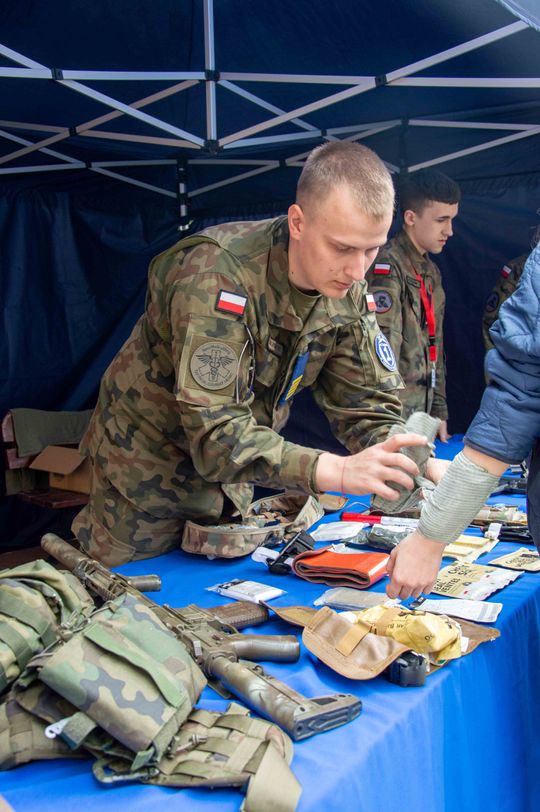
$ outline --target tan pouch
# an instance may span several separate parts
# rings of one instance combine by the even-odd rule
[[[325,607],[316,613],[305,628],[302,637],[304,643],[308,649],[333,670],[351,679],[370,679],[380,674],[391,663],[406,651],[411,651],[409,647],[389,637],[371,633],[368,626],[360,622],[352,623],[328,607]]]

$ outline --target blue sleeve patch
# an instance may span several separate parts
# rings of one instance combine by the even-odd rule
[[[309,356],[309,351],[306,351],[297,357],[288,386],[278,401],[279,406],[285,405],[295,394],[302,380]]]
[[[382,365],[391,372],[397,372],[397,365],[394,353],[389,342],[383,333],[379,333],[375,339],[375,351],[378,358]]]

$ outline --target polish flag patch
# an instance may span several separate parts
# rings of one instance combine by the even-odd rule
[[[368,311],[374,311],[377,309],[375,301],[373,295],[369,293],[365,295],[365,299]]]
[[[225,312],[233,313],[237,315],[243,315],[247,304],[247,297],[230,291],[220,290],[216,303],[216,309]]]
[[[374,265],[373,273],[377,275],[390,275],[391,271],[391,267],[390,264],[378,263]]]
[[[508,278],[512,272],[512,271],[509,267],[505,265],[502,269],[501,272],[501,276],[504,278]]]

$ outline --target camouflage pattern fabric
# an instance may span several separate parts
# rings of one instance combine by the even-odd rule
[[[250,505],[243,519],[224,525],[200,525],[188,520],[185,525],[182,537],[182,549],[187,552],[205,555],[210,558],[219,557],[236,557],[249,554],[258,547],[273,541],[288,539],[302,530],[306,530],[325,514],[315,497],[289,492],[258,500]]]
[[[6,770],[30,761],[59,758],[83,758],[89,755],[83,751],[71,749],[60,737],[48,737],[45,732],[48,722],[56,721],[66,715],[68,703],[62,700],[61,711],[52,718],[43,713],[41,695],[49,690],[45,686],[39,684],[19,694],[32,709],[28,710],[19,702],[17,693],[9,692],[0,708],[0,770]]]
[[[246,708],[233,702],[224,713],[195,708],[172,741],[165,756],[155,768],[143,769],[135,777],[144,782],[174,787],[227,786],[247,787],[247,794],[241,808],[246,812],[294,812],[301,793],[301,787],[289,768],[293,753],[292,743],[288,736],[275,724],[250,716]],[[97,779],[108,784],[120,782],[132,777],[127,765],[120,759],[103,758],[94,764],[93,771]]]
[[[70,746],[78,747],[97,725],[136,755],[133,762],[136,768],[161,757],[182,722],[186,719],[207,681],[180,641],[160,622],[149,608],[128,594],[104,605],[81,630],[69,639],[31,661],[29,670],[34,669],[42,682],[79,710],[63,725],[60,735]]]
[[[498,318],[500,307],[514,292],[518,286],[523,272],[525,263],[529,254],[524,254],[504,265],[494,288],[487,299],[482,320],[482,333],[486,352],[494,347],[489,334],[490,328]]]
[[[18,677],[32,657],[57,639],[61,632],[79,619],[90,614],[94,607],[93,600],[75,576],[68,572],[60,572],[42,559],[24,565],[0,571],[0,694]]]
[[[443,329],[445,298],[440,272],[427,254],[421,255],[403,229],[381,251],[366,277],[377,307],[377,321],[392,346],[405,387],[399,394],[403,407],[403,418],[408,418],[413,412],[422,411],[444,420],[448,417],[446,398]],[[428,293],[431,285],[436,324],[436,343],[438,354],[436,365],[436,383],[434,389],[431,383],[432,364],[428,354],[428,330],[420,293],[420,284],[415,275],[415,270],[423,279]]]
[[[224,224],[181,241],[151,262],[145,313],[103,377],[98,403],[89,428],[81,444],[81,451],[92,458],[94,480],[89,502],[72,526],[85,552],[111,565],[164,552],[179,542],[185,520],[211,525],[229,515],[231,504],[243,516],[252,499],[253,484],[315,494],[313,475],[320,451],[287,442],[277,434],[287,419],[293,394],[309,386],[329,420],[335,436],[353,453],[385,438],[389,427],[399,419],[400,407],[395,391],[402,384],[378,325],[365,300],[366,284],[358,282],[342,301],[300,293],[288,283],[288,229],[286,217],[267,221]]]

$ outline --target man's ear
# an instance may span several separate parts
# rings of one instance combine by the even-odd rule
[[[300,239],[303,232],[305,221],[305,216],[303,211],[299,204],[295,203],[288,208],[288,221],[290,238],[296,240]]]
[[[410,227],[414,226],[416,219],[416,214],[412,209],[407,209],[403,214],[403,221],[406,225]]]

